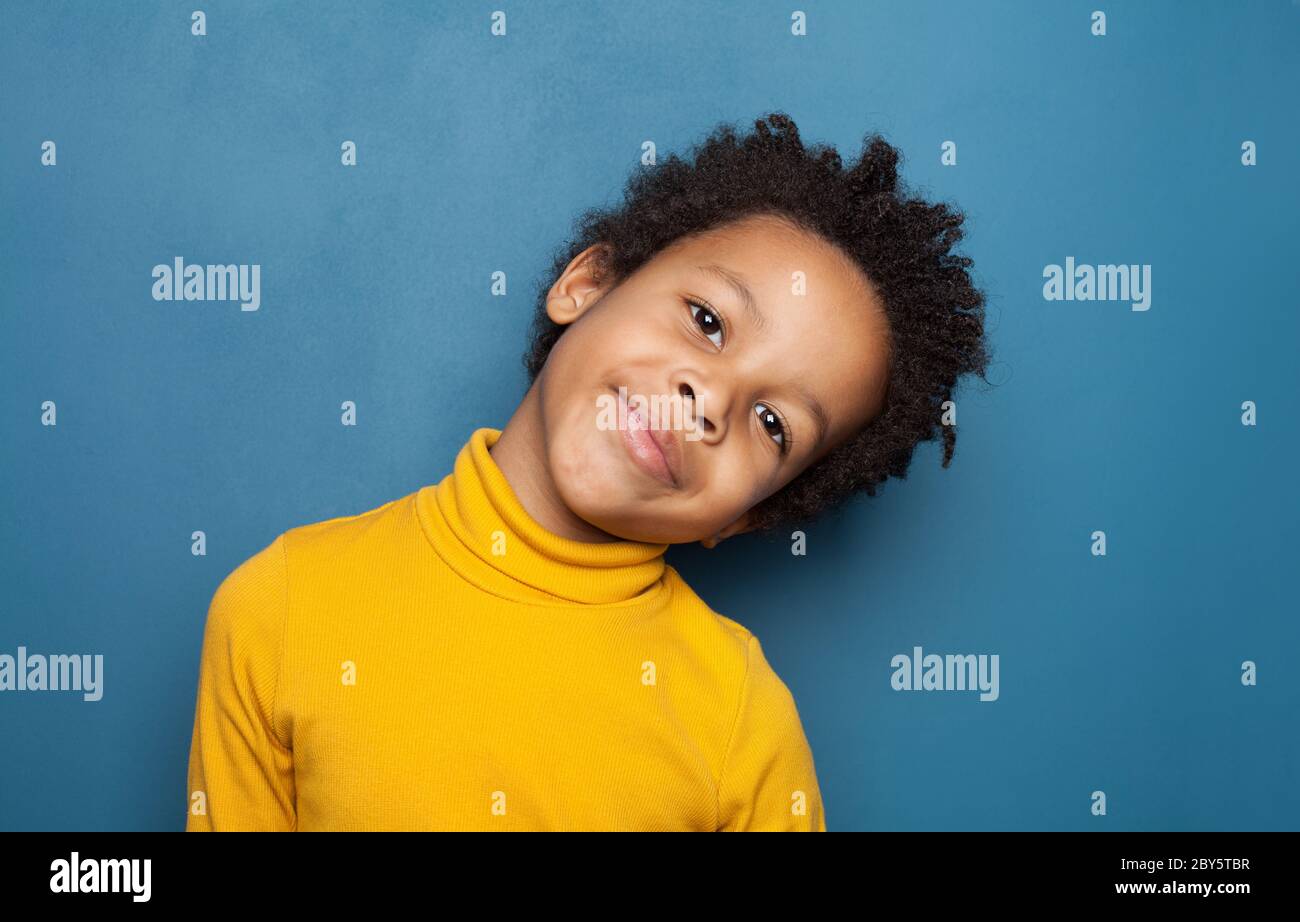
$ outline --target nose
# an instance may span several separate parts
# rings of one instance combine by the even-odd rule
[[[691,425],[702,433],[704,438],[715,440],[721,436],[725,430],[726,408],[715,399],[716,392],[710,389],[702,389],[698,383],[694,386],[685,380],[680,380],[677,389],[683,400],[683,412],[689,416]]]

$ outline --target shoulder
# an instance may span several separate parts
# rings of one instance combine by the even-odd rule
[[[738,620],[715,610],[700,598],[672,566],[666,568],[673,586],[676,619],[680,630],[686,633],[692,646],[712,667],[712,673],[718,684],[719,701],[726,702],[729,716],[733,718],[741,707],[756,698],[778,705],[787,714],[794,710],[794,699],[788,688],[770,663],[758,636]]]
[[[210,621],[222,622],[238,616],[244,623],[252,620],[273,621],[282,618],[288,604],[289,588],[304,571],[330,572],[330,567],[320,565],[335,562],[340,555],[361,550],[367,543],[367,539],[376,537],[375,528],[399,513],[403,503],[411,500],[409,496],[389,501],[365,512],[321,520],[287,529],[245,559],[226,575],[214,593],[209,616]]]
[[[205,633],[207,643],[233,648],[234,642],[268,647],[278,636],[278,626],[282,621],[286,606],[285,553],[284,535],[282,534],[243,561],[224,577],[217,587],[209,604]]]
[[[278,537],[284,544],[286,558],[295,562],[315,556],[332,556],[365,546],[367,542],[391,537],[391,527],[404,517],[414,518],[413,507],[416,493],[411,493],[362,512],[338,516],[289,528]]]
[[[670,565],[665,568],[673,590],[674,604],[677,608],[682,626],[693,630],[696,634],[708,637],[719,654],[729,656],[733,664],[743,668],[757,658],[762,666],[767,666],[757,635],[738,620],[719,612],[702,599],[690,586],[675,568]]]
[[[328,597],[341,586],[355,580],[358,574],[371,572],[396,561],[402,550],[414,540],[424,541],[414,508],[416,493],[410,493],[361,512],[332,517],[289,528],[275,539],[282,545],[285,571],[292,598],[302,601],[304,591],[318,599]]]
[[[667,565],[664,571],[672,591],[672,603],[675,623],[678,630],[685,634],[694,648],[704,654],[736,681],[742,680],[749,657],[749,644],[756,636],[740,622],[717,611],[700,597],[673,566]]]

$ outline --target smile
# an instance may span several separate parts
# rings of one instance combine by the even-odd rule
[[[628,405],[623,393],[619,392],[619,412],[621,417],[627,419],[627,427],[619,430],[622,442],[631,460],[644,472],[670,487],[677,488],[677,482],[664,451],[650,430],[649,425],[640,412]]]

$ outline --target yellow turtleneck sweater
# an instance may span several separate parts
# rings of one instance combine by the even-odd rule
[[[751,632],[709,608],[662,557],[667,545],[634,542],[586,543],[554,535],[528,515],[489,452],[501,431],[479,427],[458,454],[453,471],[438,483],[364,513],[289,529],[229,574],[214,593],[205,630],[188,773],[188,831],[259,830],[826,830],[812,755],[793,699]]]

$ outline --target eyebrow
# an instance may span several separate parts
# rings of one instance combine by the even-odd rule
[[[752,325],[761,332],[767,329],[767,319],[758,306],[755,297],[743,279],[721,266],[710,264],[696,267],[705,272],[716,276],[729,285],[741,302]]]
[[[803,400],[814,419],[816,426],[816,441],[813,447],[819,446],[825,438],[829,424],[827,415],[825,410],[814,394],[801,384],[797,384],[793,387]]]
[[[767,321],[751,291],[743,279],[723,267],[713,264],[697,266],[698,269],[722,279],[733,291],[741,301],[752,324],[760,331],[767,330]],[[817,397],[801,383],[797,383],[792,387],[805,404],[816,425],[816,440],[814,448],[820,445],[825,438],[829,427],[828,415]]]

